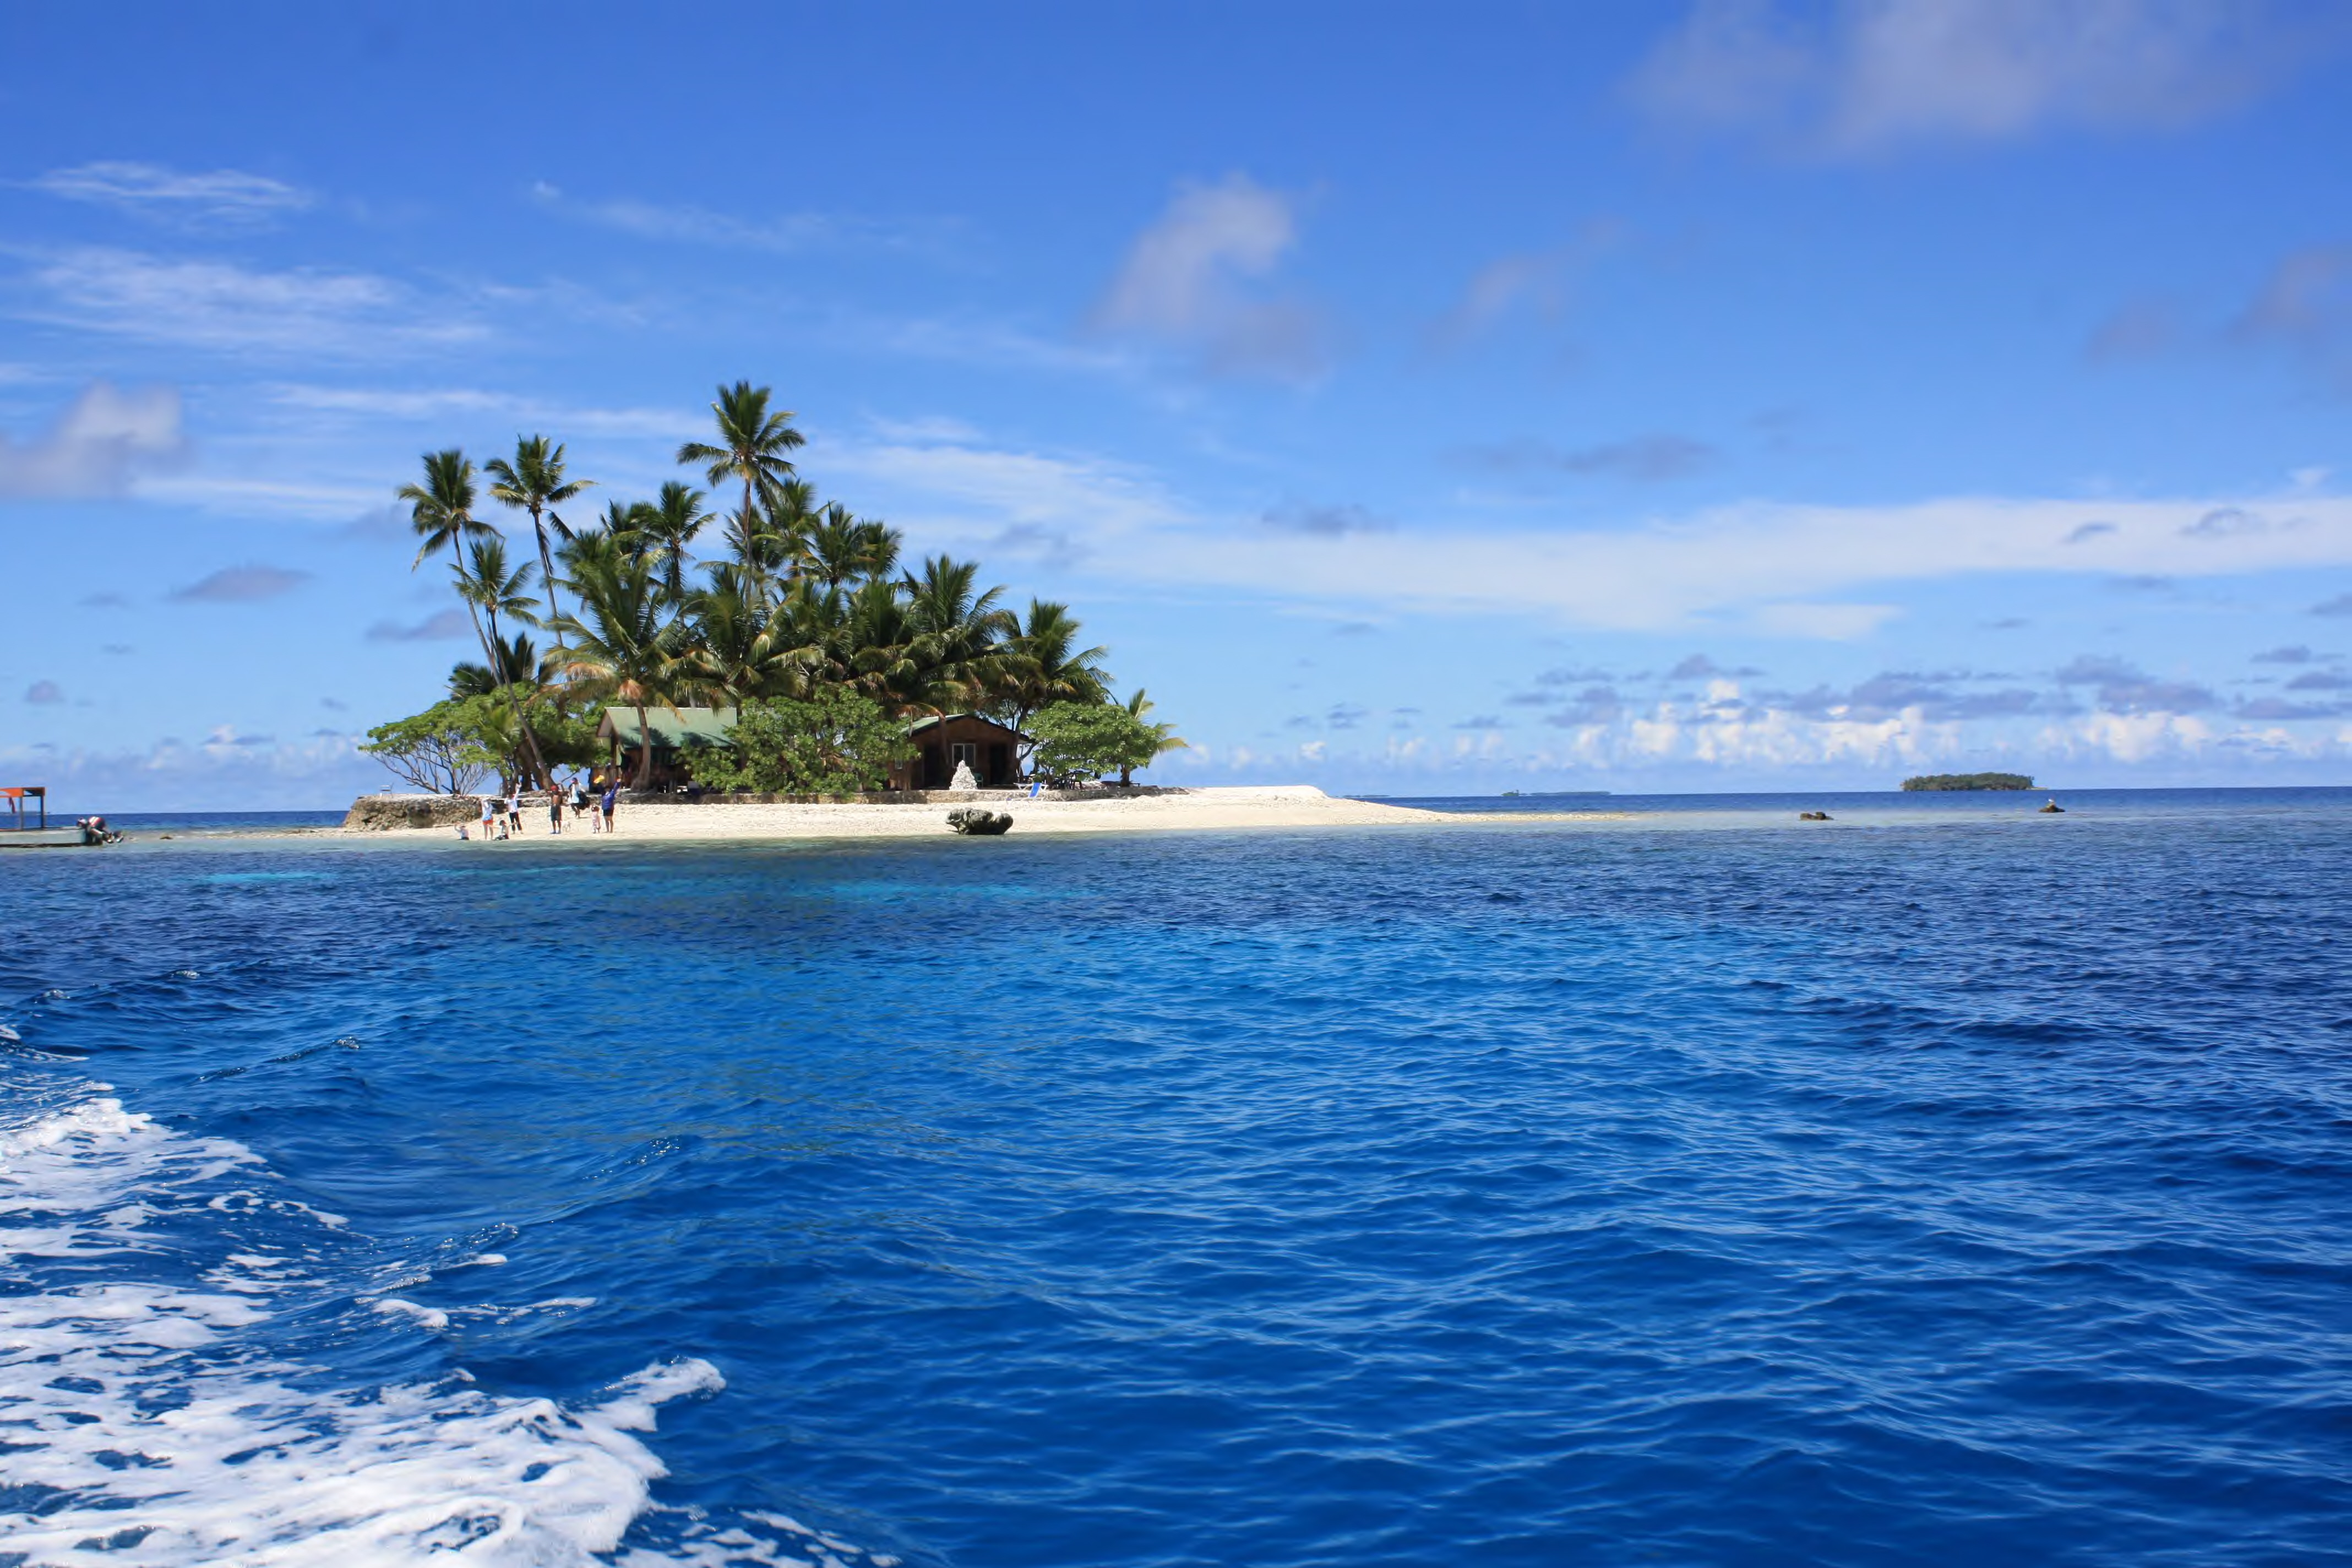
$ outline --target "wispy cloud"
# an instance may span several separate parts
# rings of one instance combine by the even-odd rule
[[[108,206],[143,219],[192,228],[233,228],[256,226],[313,205],[310,192],[268,176],[230,169],[189,173],[137,162],[96,162],[47,173],[26,183],[32,188],[66,199]]]
[[[943,221],[887,220],[853,215],[803,212],[749,219],[689,204],[659,203],[630,198],[582,200],[544,181],[533,185],[532,197],[542,208],[581,222],[657,242],[792,254],[822,249],[938,249],[946,243],[955,226]]]
[[[460,609],[449,608],[441,611],[421,622],[405,626],[388,621],[379,621],[371,626],[365,633],[366,640],[377,642],[406,642],[458,640],[474,637],[474,628],[467,614]]]
[[[80,498],[118,496],[126,492],[137,478],[180,465],[189,453],[183,429],[181,399],[175,389],[158,386],[120,389],[100,381],[86,387],[45,435],[21,443],[0,433],[0,498]]]
[[[1395,524],[1357,505],[1315,505],[1293,504],[1269,510],[1262,515],[1267,527],[1288,532],[1334,539],[1354,534],[1388,532]]]
[[[2168,300],[2142,300],[2126,303],[2108,316],[2093,331],[2084,347],[2084,356],[2095,364],[2108,365],[2156,357],[2179,345],[2189,333],[2178,306]]]
[[[267,272],[216,260],[177,259],[123,250],[92,247],[45,256],[27,276],[40,301],[19,313],[32,319],[156,342],[210,349],[375,358],[479,340],[487,330],[460,305],[427,303],[404,285],[377,275],[303,268]]]
[[[26,690],[24,700],[31,705],[53,705],[62,703],[66,698],[62,689],[53,680],[42,679],[33,682]]]
[[[2155,711],[2189,713],[2204,711],[2219,706],[2219,698],[2210,689],[2192,681],[2165,679],[2151,676],[2126,660],[2110,657],[2079,656],[2056,672],[2054,679],[2063,686],[2086,686],[2095,689],[2101,706],[2111,711],[2137,714]]]
[[[1465,455],[1476,465],[1500,472],[1546,471],[1654,483],[1688,478],[1719,463],[1721,451],[1709,443],[1671,433],[1656,432],[1620,440],[1566,449],[1530,437],[1471,449]]]
[[[709,421],[684,408],[611,407],[564,404],[519,394],[475,388],[386,388],[337,387],[302,384],[280,384],[268,388],[268,398],[283,406],[372,421],[383,420],[439,426],[454,420],[498,420],[530,428],[602,435],[645,437],[671,441],[701,436]]]
[[[1507,320],[1528,312],[1545,321],[1558,318],[1565,310],[1576,272],[1622,237],[1622,226],[1612,220],[1597,220],[1569,244],[1545,249],[1505,254],[1484,265],[1471,277],[1455,304],[1429,328],[1429,344],[1441,351],[1461,348]]]
[[[264,565],[245,565],[220,569],[169,595],[173,600],[184,603],[250,603],[270,599],[290,593],[309,580],[311,574],[304,571]]]
[[[1160,216],[1138,237],[1093,314],[1097,331],[1157,338],[1193,350],[1211,372],[1298,378],[1318,374],[1328,359],[1320,313],[1300,298],[1266,294],[1259,286],[1295,247],[1299,238],[1296,200],[1237,174],[1218,184],[1182,185]]]
[[[2255,0],[1840,0],[1825,8],[1782,5],[1768,0],[1702,0],[1651,56],[1631,84],[1636,104],[1658,121],[1683,130],[1771,138],[1800,150],[1834,156],[1868,156],[1918,144],[2000,142],[2067,125],[2118,132],[2175,126],[2212,117],[2254,96],[2329,37],[2290,24]]]

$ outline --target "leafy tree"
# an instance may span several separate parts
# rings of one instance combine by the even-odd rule
[[[1190,742],[1175,734],[1173,723],[1147,721],[1143,716],[1155,707],[1148,699],[1144,689],[1139,688],[1124,706],[1129,716],[1147,730],[1153,739],[1153,758],[1173,751],[1189,749]],[[1131,784],[1130,767],[1123,764],[1120,781],[1122,784]],[[1131,765],[1143,766],[1149,763],[1139,763]]]
[[[550,524],[560,534],[569,533],[562,519],[551,510],[554,505],[572,499],[593,481],[565,479],[565,447],[561,443],[552,444],[542,435],[518,438],[513,461],[494,458],[484,464],[484,471],[495,480],[490,494],[503,504],[526,510],[531,519],[542,570],[542,579],[551,612],[561,612],[555,595],[555,577],[550,542]]]
[[[758,698],[741,706],[727,748],[689,752],[688,764],[696,782],[716,789],[801,794],[847,794],[884,787],[891,766],[914,753],[903,724],[877,701],[836,687],[822,689],[807,699]]]
[[[1036,714],[1030,726],[1039,741],[1033,756],[1036,768],[1053,776],[1101,777],[1116,772],[1123,784],[1131,782],[1131,770],[1148,766],[1168,746],[1165,727],[1149,724],[1125,706],[1114,703],[1065,703],[1046,707]]]
[[[539,754],[551,766],[578,769],[593,767],[601,752],[595,735],[604,709],[598,703],[569,708],[547,700],[528,704],[525,709]]]
[[[480,717],[484,710],[497,711],[496,704],[480,698],[451,698],[420,713],[373,728],[361,750],[373,755],[402,780],[435,795],[471,793],[499,760],[483,742]]]

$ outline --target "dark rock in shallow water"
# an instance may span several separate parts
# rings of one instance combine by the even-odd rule
[[[1011,815],[975,808],[963,808],[949,812],[946,819],[948,826],[958,834],[968,836],[1002,836],[1012,827],[1013,820]]]
[[[1806,821],[1821,821],[1824,822],[1832,820],[1831,815],[1822,811],[1807,811],[1799,813],[1799,819]]]

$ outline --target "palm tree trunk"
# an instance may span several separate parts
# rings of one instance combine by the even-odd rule
[[[641,702],[635,706],[635,713],[639,722],[640,754],[635,788],[642,791],[649,787],[653,743],[648,726],[646,707]]]
[[[555,623],[558,648],[564,647],[560,619],[562,614],[554,587],[551,551],[539,507],[534,506],[531,510],[538,548],[542,565],[543,584],[546,588],[551,620]]]
[[[523,754],[520,759],[532,776],[525,784],[542,783],[551,791],[555,785],[537,745],[535,734],[513,693],[511,684],[499,679],[502,673],[499,645],[495,605],[488,609],[490,646],[488,650],[488,667],[492,679],[505,695],[510,712],[515,720]],[[478,614],[476,624],[478,637],[482,629]]]

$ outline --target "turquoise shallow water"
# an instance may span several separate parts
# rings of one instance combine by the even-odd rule
[[[1832,800],[1832,830],[1796,829],[1777,799],[1609,823],[859,845],[376,847],[227,839],[0,858],[1,1016],[0,1563],[688,1562],[985,1563],[2305,1563],[2345,1560],[2352,1532],[2351,795],[2065,798],[2070,815]]]

